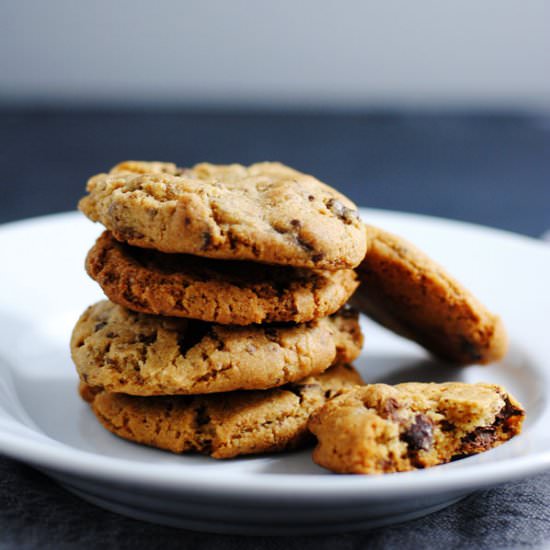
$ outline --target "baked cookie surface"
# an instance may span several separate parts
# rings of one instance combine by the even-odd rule
[[[302,267],[334,270],[355,267],[363,258],[366,251],[366,236],[355,206],[350,200],[319,180],[278,163],[258,163],[250,166],[199,164],[189,169],[183,169],[169,163],[128,161],[115,167],[110,172],[93,176],[87,184],[88,195],[80,201],[79,207],[91,220],[101,222],[119,240],[133,245],[171,253],[184,253],[221,259],[237,259]]]
[[[220,260],[181,254],[167,254],[148,249],[130,246],[118,241],[107,231],[102,234],[88,254],[86,264],[87,273],[98,282],[110,300],[129,309],[145,313],[196,319],[224,324],[243,325],[267,322],[305,322],[334,313],[344,305],[358,285],[354,270],[309,270],[287,266],[276,266],[252,262]]]
[[[125,439],[178,453],[193,452],[208,454],[216,458],[231,458],[239,455],[280,451],[295,448],[309,441],[311,437],[306,428],[309,415],[318,409],[331,397],[338,394],[342,389],[362,383],[360,377],[352,367],[345,365],[331,367],[322,374],[308,377],[296,383],[278,388],[263,391],[233,392],[211,396],[139,397],[104,392],[81,383],[80,392],[83,398],[89,402],[95,415],[107,430]]]
[[[405,471],[437,465],[484,451],[499,445],[519,433],[525,415],[521,405],[500,386],[487,384],[445,383],[407,383],[394,386],[374,384],[352,390],[327,403],[310,421],[309,428],[319,439],[313,455],[314,462],[335,472],[373,474]]]
[[[402,238],[372,226],[367,226],[369,249],[365,258],[357,270],[361,283],[353,298],[355,307],[389,329],[418,343],[437,356],[456,364],[489,363],[501,359],[507,351],[507,338],[505,329],[500,319],[489,311],[466,289],[425,254]]]
[[[234,391],[240,389],[264,389],[283,385],[323,371],[335,363],[349,363],[360,353],[362,341],[357,314],[345,308],[334,315],[299,325],[255,325],[243,327],[212,324],[194,320],[159,317],[136,313],[107,301],[102,301],[88,308],[76,323],[71,340],[71,353],[81,380],[92,386],[101,387],[107,391],[147,396],[193,394]]]

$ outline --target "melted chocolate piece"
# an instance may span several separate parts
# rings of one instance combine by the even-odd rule
[[[433,426],[431,420],[423,414],[416,414],[414,423],[401,435],[401,440],[407,443],[410,452],[411,451],[428,450],[431,446],[433,439]]]

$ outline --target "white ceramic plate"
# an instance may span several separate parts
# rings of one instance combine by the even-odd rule
[[[37,467],[83,498],[106,508],[138,518],[205,531],[266,534],[335,532],[375,526],[416,517],[450,504],[471,491],[541,471],[550,466],[549,411],[547,395],[550,388],[550,337],[548,320],[550,312],[550,246],[530,239],[477,226],[412,215],[368,210],[363,212],[364,219],[409,238],[437,259],[504,318],[511,338],[511,350],[504,362],[487,367],[452,368],[431,359],[418,347],[363,319],[366,347],[356,364],[367,381],[487,381],[502,384],[524,403],[528,414],[524,434],[497,449],[444,466],[416,472],[378,476],[345,476],[328,474],[311,462],[310,451],[220,461],[198,456],[178,456],[122,441],[101,428],[76,392],[77,378],[69,356],[68,339],[74,322],[87,305],[103,297],[98,286],[86,277],[83,268],[84,256],[101,229],[76,213],[45,217],[0,227],[0,452]]]

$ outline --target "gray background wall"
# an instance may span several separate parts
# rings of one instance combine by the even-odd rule
[[[454,2],[437,0],[340,1],[306,0],[186,0],[92,0],[0,0],[0,103],[60,104],[75,103],[155,104],[159,103],[254,106],[345,107],[458,107],[550,109],[550,1],[464,0]]]

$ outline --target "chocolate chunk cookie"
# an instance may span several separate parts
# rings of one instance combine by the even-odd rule
[[[184,253],[221,259],[237,259],[310,268],[335,270],[355,267],[363,258],[366,251],[366,236],[354,204],[335,190],[311,176],[299,172],[279,163],[258,163],[250,166],[199,164],[189,169],[181,169],[170,163],[128,161],[118,165],[109,172],[92,177],[86,186],[89,194],[80,201],[79,207],[91,220],[101,222],[119,240],[133,245],[171,253]]]
[[[484,364],[499,360],[504,356],[507,350],[507,335],[501,320],[490,312],[468,291],[421,251],[404,239],[372,226],[368,226],[369,251],[358,269],[361,284],[353,299],[354,305],[361,311],[395,332],[415,341],[442,359],[461,365],[476,363]]]
[[[257,325],[242,327],[212,324],[194,320],[159,317],[136,313],[107,301],[102,301],[88,308],[76,324],[71,341],[72,356],[81,380],[92,386],[99,386],[110,392],[120,392],[135,395],[199,394],[247,389],[263,389],[280,386],[326,370],[332,363],[348,363],[360,353],[362,338],[356,314],[347,310],[305,324]]]
[[[224,324],[243,325],[266,322],[305,322],[332,314],[343,306],[358,285],[355,272],[351,270],[325,271],[239,261],[217,260],[182,254],[167,254],[119,243],[109,232],[104,232],[87,256],[86,267],[88,274],[99,283],[109,299],[132,310],[145,313],[196,319]]]
[[[456,383],[408,383],[391,386],[380,384],[369,385],[349,391],[326,404],[310,421],[309,428],[318,438],[318,445],[313,454],[314,462],[335,472],[372,474],[404,471],[433,466],[482,452],[499,445],[520,433],[525,414],[520,404],[502,388],[497,385]]]
[[[90,402],[93,411],[105,428],[118,436],[128,440],[178,453],[193,452],[208,454],[217,459],[234,457],[240,455],[280,451],[295,448],[309,441],[310,437],[306,428],[309,415],[320,408],[329,398],[339,394],[342,389],[363,383],[356,371],[350,365],[333,366],[323,374],[308,377],[296,383],[265,391],[233,392],[210,396],[138,397],[104,392],[81,383],[80,391],[83,398]]]

